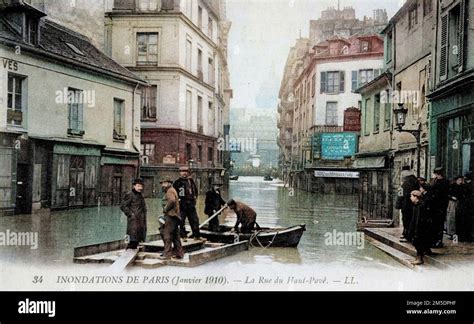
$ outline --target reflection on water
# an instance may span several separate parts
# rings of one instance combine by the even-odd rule
[[[242,177],[236,182],[232,182],[228,197],[244,202],[255,209],[258,215],[257,222],[262,226],[279,226],[284,227],[306,223],[307,230],[303,236],[298,249],[270,248],[266,249],[255,248],[231,257],[219,260],[209,265],[237,262],[248,264],[263,264],[276,263],[305,264],[332,263],[347,266],[399,267],[397,263],[378,250],[366,243],[363,250],[355,246],[326,246],[324,234],[335,230],[339,232],[354,232],[357,215],[357,205],[358,201],[356,196],[315,195],[296,190],[292,196],[288,188],[284,188],[276,182],[265,182],[259,177]],[[39,232],[39,250],[32,250],[27,247],[0,247],[0,258],[1,262],[29,263],[33,262],[56,263],[72,263],[73,247],[123,239],[126,227],[126,219],[117,207],[102,207],[98,208],[79,209],[40,214],[0,218],[0,231],[31,232]],[[156,233],[158,229],[158,217],[161,213],[161,204],[159,199],[147,200],[149,212],[148,223],[149,234]],[[233,225],[235,221],[235,214],[227,213],[221,217],[221,221]],[[207,218],[203,215],[204,205],[204,197],[200,197],[197,208],[201,221]]]

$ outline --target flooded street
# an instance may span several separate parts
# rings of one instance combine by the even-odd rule
[[[257,221],[261,226],[282,227],[305,224],[307,229],[303,236],[298,249],[270,248],[265,249],[257,247],[245,252],[204,265],[204,267],[236,263],[247,264],[269,264],[273,263],[338,266],[347,267],[369,267],[382,269],[403,267],[394,260],[367,243],[357,246],[327,245],[325,234],[336,232],[355,232],[355,225],[357,217],[357,196],[315,195],[300,191],[291,192],[288,188],[283,188],[281,182],[264,182],[261,177],[243,177],[236,181],[231,182],[229,197],[244,202],[257,211]],[[48,214],[7,217],[0,218],[0,228],[4,231],[8,230],[18,232],[38,232],[39,237],[38,248],[22,247],[0,247],[0,259],[2,263],[27,264],[64,265],[72,263],[73,251],[74,247],[122,239],[126,229],[126,219],[117,207],[99,207],[94,208],[60,211]],[[149,234],[156,233],[158,228],[157,216],[161,214],[160,199],[152,199],[147,201],[149,211],[148,224]],[[233,225],[235,221],[235,214],[221,216],[221,221]],[[203,197],[200,197],[197,208],[203,222]]]

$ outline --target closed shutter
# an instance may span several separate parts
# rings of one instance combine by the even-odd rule
[[[321,87],[320,91],[321,93],[325,93],[327,88],[326,89],[327,81],[327,72],[321,72]]]
[[[340,93],[344,93],[345,91],[345,71],[340,71],[340,84],[339,91]]]
[[[448,55],[448,14],[445,14],[445,15],[441,17],[441,32],[440,63],[439,77],[440,81],[443,81],[447,79],[447,71],[448,61],[447,63]]]
[[[458,46],[459,46],[458,59],[458,72],[462,72],[463,71],[465,55],[465,49],[464,51],[465,43],[465,22],[466,4],[464,0],[460,0],[460,18],[459,29],[458,33],[459,37]]]
[[[358,71],[352,71],[352,92],[356,92],[355,91],[358,87]]]

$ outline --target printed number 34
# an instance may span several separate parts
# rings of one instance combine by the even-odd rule
[[[34,284],[41,283],[43,282],[43,276],[34,276],[33,281]]]

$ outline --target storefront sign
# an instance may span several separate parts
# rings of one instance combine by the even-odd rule
[[[349,132],[360,132],[361,130],[361,114],[360,110],[354,107],[353,107],[346,109],[344,113],[344,123],[343,130]]]
[[[323,133],[321,136],[322,154],[322,158],[326,160],[344,160],[345,157],[349,157],[353,156],[356,152],[357,142],[357,137],[355,133]]]
[[[359,178],[359,172],[339,171],[320,171],[316,170],[314,174],[315,174],[315,177],[322,178],[351,178],[355,179]]]

